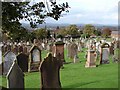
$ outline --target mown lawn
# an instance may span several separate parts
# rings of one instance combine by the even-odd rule
[[[61,69],[60,72],[60,76],[61,84],[63,88],[118,88],[118,64],[116,63],[112,63],[111,56],[110,57],[110,64],[99,65],[95,68],[87,68],[83,67],[85,66],[86,59],[84,57],[86,49],[84,49],[84,52],[80,52],[78,55],[81,62],[80,63],[72,64],[74,63],[64,64],[64,69]],[[34,72],[32,73],[25,73],[25,87],[28,88],[40,88],[40,83],[41,85],[40,80],[41,82],[40,77],[40,72]],[[67,55],[67,51],[65,49],[65,58],[66,62],[70,62],[73,60],[68,59]],[[2,83],[5,88],[6,86],[6,80],[4,77]],[[43,51],[42,54],[42,58],[46,56],[47,52],[48,51]],[[98,64],[98,59],[97,62],[96,64]]]

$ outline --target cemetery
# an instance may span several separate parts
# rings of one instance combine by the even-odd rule
[[[114,55],[112,54],[111,56],[110,51],[112,49],[108,48],[112,45],[109,45],[109,40],[107,40],[99,45],[98,46],[98,50],[96,45],[96,47],[92,47],[92,44],[96,38],[92,38],[87,40],[84,44],[89,45],[85,47],[81,47],[83,51],[78,51],[79,41],[79,39],[73,39],[72,42],[68,39],[67,40],[57,39],[56,40],[53,45],[48,48],[53,48],[50,50],[48,50],[47,47],[42,50],[39,48],[37,44],[33,43],[33,45],[31,42],[31,47],[25,54],[24,52],[24,48],[20,53],[19,50],[16,50],[18,54],[15,54],[15,52],[11,50],[5,51],[3,51],[7,53],[2,53],[3,58],[2,69],[3,73],[2,71],[0,78],[3,81],[0,83],[2,87],[11,88],[42,88],[40,89],[49,88],[117,88],[118,86],[118,69],[119,57],[118,55],[120,50],[116,47],[116,40],[114,40],[114,47],[113,52],[114,50]],[[16,84],[17,82],[22,83],[20,84]],[[1,50],[3,50],[4,44],[2,48]],[[70,43],[65,43],[68,41]],[[50,45],[52,44],[48,44],[48,46]],[[50,43],[52,42],[47,42]]]
[[[68,5],[73,1],[65,2],[59,4],[60,0],[42,0],[38,1],[34,0],[33,1],[25,0],[21,0],[17,2],[12,1],[11,3],[6,0],[2,0],[2,4],[0,1],[0,10],[1,10],[0,14],[2,18],[2,25],[0,22],[0,89],[5,90],[28,90],[26,89],[44,90],[48,89],[53,90],[72,89],[70,90],[77,89],[111,89],[115,90],[119,89],[120,78],[119,77],[120,50],[120,35],[119,28],[113,24],[114,25],[110,25],[103,23],[104,21],[109,22],[110,17],[106,16],[111,13],[106,12],[106,13],[105,17],[101,15],[105,13],[96,9],[94,12],[96,16],[92,15],[88,16],[91,12],[87,8],[86,11],[83,10],[85,15],[82,15],[81,11],[84,5],[80,3],[76,3],[78,0],[74,3],[82,5],[73,5],[72,7],[77,6],[79,11],[71,11],[76,14],[71,15],[71,12],[68,11],[72,8]],[[94,1],[90,1],[91,5],[90,9],[94,9],[98,8],[97,7],[92,8],[94,5],[91,3],[96,3],[96,6],[100,2]],[[63,16],[70,12],[68,16],[69,20]],[[57,23],[62,16],[62,23],[58,24]],[[98,22],[94,21],[96,18],[96,21],[99,16]],[[58,21],[53,21],[49,18],[51,18]],[[110,4],[105,3],[105,7]],[[49,21],[53,22],[49,26]],[[89,5],[86,6],[86,8],[90,7]],[[98,25],[102,22],[103,24]],[[104,4],[102,3],[100,7]],[[64,24],[67,22],[69,24]],[[106,9],[109,11],[107,7]],[[88,10],[89,13],[86,12]],[[75,22],[79,21],[79,23]],[[74,16],[71,18],[69,17]]]

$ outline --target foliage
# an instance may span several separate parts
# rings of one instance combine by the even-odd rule
[[[104,28],[102,31],[102,36],[106,38],[107,37],[111,35],[111,29],[109,28]]]
[[[58,4],[55,2],[51,2],[51,1],[49,2],[51,6],[49,7],[47,7],[48,10],[49,8],[49,11],[46,11],[46,6],[45,3],[43,3],[42,1],[38,3],[33,3],[35,4],[31,5],[30,2],[2,2],[2,29],[3,31],[1,32],[5,33],[16,34],[16,37],[18,33],[14,33],[12,32],[17,32],[20,28],[20,31],[22,27],[23,28],[20,21],[23,20],[28,21],[31,27],[33,28],[37,27],[38,24],[42,24],[44,22],[45,18],[50,17],[55,18],[53,19],[58,20],[60,17],[63,11],[64,12],[68,12],[68,10],[69,6],[67,2],[62,4]],[[13,38],[15,38],[11,36],[13,35],[9,36]],[[46,3],[48,3],[47,1]]]
[[[42,39],[47,38],[47,31],[43,28],[39,29],[38,29],[34,31],[35,35],[37,39]]]
[[[78,29],[77,25],[71,25],[66,28],[67,32],[67,34],[72,35],[77,35],[78,33]]]
[[[93,25],[89,24],[85,25],[85,26],[83,30],[83,34],[85,34],[87,36],[93,35],[95,30],[95,27]]]

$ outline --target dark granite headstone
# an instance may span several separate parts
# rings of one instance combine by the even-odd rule
[[[25,54],[24,53],[20,53],[17,57],[17,62],[19,66],[23,72],[27,72],[28,70],[28,56]]]
[[[41,88],[43,90],[47,88],[51,89],[49,90],[56,89],[60,89],[61,87],[60,79],[60,75],[59,71],[62,63],[61,60],[60,60],[55,57],[53,57],[51,53],[49,54],[48,55],[41,64],[40,66],[41,78],[41,85],[42,83]]]
[[[7,87],[11,90],[17,89],[16,90],[20,88],[20,90],[24,90],[24,75],[22,71],[16,62],[17,61],[13,62],[13,63],[7,75]]]

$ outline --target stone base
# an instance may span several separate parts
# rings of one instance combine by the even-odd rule
[[[102,60],[101,64],[109,64],[109,60]]]
[[[85,69],[86,68],[96,67],[96,65],[85,65]]]
[[[85,68],[86,67],[87,68],[92,67],[96,67],[96,65],[92,63],[86,62]]]

